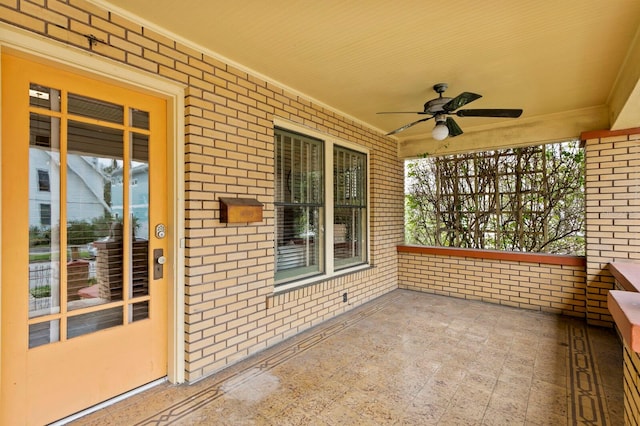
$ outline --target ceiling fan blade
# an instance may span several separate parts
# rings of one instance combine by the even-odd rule
[[[410,111],[401,112],[397,111],[391,111],[389,112],[378,112],[375,114],[422,114],[422,115],[427,114],[429,113],[422,111],[418,112]]]
[[[460,117],[492,117],[515,118],[520,117],[523,111],[522,109],[469,109],[465,110],[456,111],[456,115]]]
[[[451,112],[461,107],[466,104],[476,100],[482,97],[481,95],[469,92],[463,92],[442,106],[442,109],[447,112]]]
[[[453,118],[447,116],[445,124],[449,131],[449,137],[454,137],[459,135],[463,133],[462,129],[460,128]]]
[[[387,136],[395,134],[405,130],[413,126],[418,123],[432,119],[434,117],[430,117],[422,119],[421,119],[405,125],[388,133],[387,132]]]

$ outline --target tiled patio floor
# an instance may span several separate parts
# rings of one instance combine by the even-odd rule
[[[622,350],[613,330],[589,327],[579,320],[477,302],[401,290],[397,290],[217,374],[192,385],[161,385],[77,420],[78,425],[455,425],[623,425]]]

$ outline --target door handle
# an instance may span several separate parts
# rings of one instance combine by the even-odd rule
[[[154,259],[153,268],[153,280],[163,279],[163,266],[166,262],[166,257],[164,256],[164,252],[162,248],[158,249],[154,249],[153,254]]]

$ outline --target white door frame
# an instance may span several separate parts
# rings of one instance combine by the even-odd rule
[[[185,379],[184,330],[184,154],[184,86],[150,73],[141,71],[128,66],[48,39],[0,22],[0,53],[4,51],[36,61],[46,62],[57,67],[146,92],[167,100],[167,168],[168,208],[169,218],[167,239],[169,237],[168,270],[168,317],[167,377],[171,383],[183,383]],[[2,206],[0,201],[0,220],[2,213]],[[3,237],[0,231],[0,245]],[[0,281],[0,295],[3,286]],[[3,72],[0,66],[0,79]],[[0,260],[0,273],[3,264]]]

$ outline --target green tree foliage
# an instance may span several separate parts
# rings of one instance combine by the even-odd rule
[[[486,152],[426,158],[408,161],[406,165],[405,217],[407,242],[414,244],[513,251],[542,252],[565,254],[584,254],[584,152],[574,140],[573,142]]]
[[[93,218],[90,220],[73,220],[68,222],[67,227],[67,245],[82,245],[87,244],[109,235],[110,227],[113,221],[118,219],[112,217],[106,210],[103,216]],[[51,244],[51,233],[57,234],[59,230],[57,226],[51,227],[45,227],[31,226],[29,229],[29,241],[30,247],[47,246]]]
[[[51,242],[51,231],[50,227],[42,226],[44,227],[33,226],[29,226],[29,241],[30,247],[41,246],[48,246]]]
[[[104,236],[106,231],[108,234],[108,224],[98,218],[94,218],[91,222],[84,220],[69,221],[67,225],[67,243],[70,245],[82,245],[90,243]]]

